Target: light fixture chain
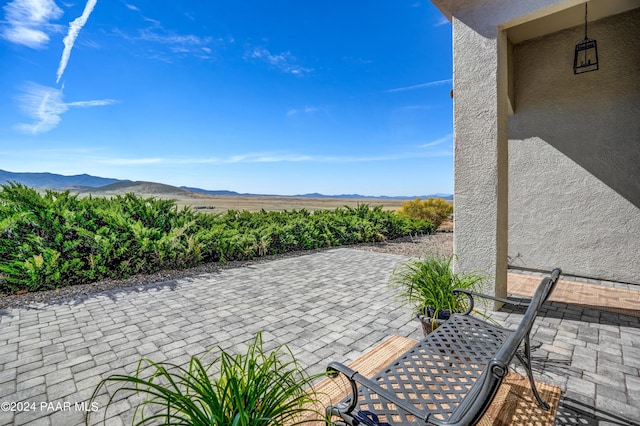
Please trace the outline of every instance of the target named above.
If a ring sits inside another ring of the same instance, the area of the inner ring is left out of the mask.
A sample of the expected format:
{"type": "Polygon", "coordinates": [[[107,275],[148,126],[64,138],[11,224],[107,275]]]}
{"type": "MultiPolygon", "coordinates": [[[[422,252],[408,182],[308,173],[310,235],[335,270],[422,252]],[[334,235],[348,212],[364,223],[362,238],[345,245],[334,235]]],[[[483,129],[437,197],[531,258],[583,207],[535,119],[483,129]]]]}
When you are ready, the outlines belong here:
{"type": "Polygon", "coordinates": [[[587,26],[588,18],[587,20],[588,12],[588,2],[585,2],[585,39],[587,39],[588,38],[587,33],[587,26]]]}

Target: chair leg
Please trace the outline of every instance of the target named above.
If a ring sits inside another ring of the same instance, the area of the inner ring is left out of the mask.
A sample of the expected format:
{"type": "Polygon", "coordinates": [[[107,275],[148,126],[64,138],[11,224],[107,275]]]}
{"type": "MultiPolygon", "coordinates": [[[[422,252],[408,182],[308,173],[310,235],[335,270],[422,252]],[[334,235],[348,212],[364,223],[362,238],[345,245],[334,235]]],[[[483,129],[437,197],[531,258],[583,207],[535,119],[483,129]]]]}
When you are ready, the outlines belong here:
{"type": "Polygon", "coordinates": [[[333,406],[328,406],[326,409],[325,418],[325,422],[326,426],[356,426],[359,424],[350,414],[342,412],[338,409],[333,406]],[[334,420],[331,418],[335,416],[341,418],[338,420],[334,420]]]}
{"type": "Polygon", "coordinates": [[[350,411],[348,411],[346,404],[340,404],[335,405],[330,405],[326,407],[325,412],[325,426],[358,426],[359,422],[353,417],[350,411]],[[339,419],[335,420],[334,417],[339,417],[339,419]]]}
{"type": "Polygon", "coordinates": [[[544,410],[548,410],[550,408],[549,404],[543,401],[538,391],[533,377],[531,365],[530,344],[529,333],[527,333],[524,340],[525,345],[525,351],[524,356],[518,352],[516,352],[516,355],[525,368],[527,375],[529,379],[532,391],[535,397],[540,408],[544,410]]]}

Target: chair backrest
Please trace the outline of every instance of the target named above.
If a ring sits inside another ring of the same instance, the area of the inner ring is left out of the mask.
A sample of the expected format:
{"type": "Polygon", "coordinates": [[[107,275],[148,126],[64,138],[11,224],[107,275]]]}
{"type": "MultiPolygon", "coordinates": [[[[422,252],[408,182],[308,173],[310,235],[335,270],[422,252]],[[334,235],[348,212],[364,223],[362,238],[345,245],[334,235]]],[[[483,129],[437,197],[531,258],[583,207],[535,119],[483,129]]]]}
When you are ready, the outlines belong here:
{"type": "Polygon", "coordinates": [[[504,377],[508,372],[508,367],[514,357],[516,352],[523,340],[530,332],[539,310],[543,303],[549,298],[557,283],[561,270],[557,268],[552,271],[550,277],[545,277],[538,286],[527,308],[519,325],[504,342],[501,348],[491,361],[482,375],[476,383],[470,393],[460,405],[450,420],[451,423],[470,424],[478,420],[489,406],[504,377]]]}
{"type": "MultiPolygon", "coordinates": [[[[543,303],[549,298],[557,283],[561,270],[557,268],[552,271],[550,276],[543,279],[536,290],[527,308],[519,325],[514,332],[504,343],[501,349],[494,358],[495,369],[504,366],[506,368],[515,355],[516,351],[527,334],[529,334],[539,311],[543,303]]],[[[493,371],[494,374],[500,375],[500,371],[493,371]]]]}
{"type": "Polygon", "coordinates": [[[541,304],[547,301],[549,297],[552,293],[556,286],[559,279],[559,277],[561,273],[561,269],[557,268],[553,269],[550,275],[550,280],[551,278],[552,282],[550,286],[541,303],[541,304]]]}

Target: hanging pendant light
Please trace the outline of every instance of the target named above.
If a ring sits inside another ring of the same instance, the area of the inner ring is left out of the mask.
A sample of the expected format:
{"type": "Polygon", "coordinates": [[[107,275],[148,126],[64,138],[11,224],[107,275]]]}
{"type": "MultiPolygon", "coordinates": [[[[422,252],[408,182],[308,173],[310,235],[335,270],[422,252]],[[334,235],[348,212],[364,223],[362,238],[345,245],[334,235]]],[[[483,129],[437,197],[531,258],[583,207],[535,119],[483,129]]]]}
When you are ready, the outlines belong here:
{"type": "Polygon", "coordinates": [[[587,3],[585,3],[585,36],[583,40],[575,46],[574,67],[574,74],[578,74],[598,70],[598,64],[597,45],[596,40],[589,39],[587,35],[587,3]]]}

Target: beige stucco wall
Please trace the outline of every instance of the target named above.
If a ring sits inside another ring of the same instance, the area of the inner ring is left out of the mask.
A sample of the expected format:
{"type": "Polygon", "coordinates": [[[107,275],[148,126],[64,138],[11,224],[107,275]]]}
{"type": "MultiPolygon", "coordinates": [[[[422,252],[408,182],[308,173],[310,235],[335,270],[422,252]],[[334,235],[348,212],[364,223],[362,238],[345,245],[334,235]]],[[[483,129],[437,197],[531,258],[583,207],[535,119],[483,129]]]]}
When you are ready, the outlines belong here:
{"type": "Polygon", "coordinates": [[[546,21],[574,6],[583,6],[583,0],[534,0],[523,2],[504,0],[431,0],[452,20],[454,48],[454,181],[456,201],[454,251],[458,256],[456,267],[459,271],[482,270],[495,278],[495,283],[487,282],[486,292],[505,295],[506,265],[545,270],[558,265],[568,274],[640,283],[640,77],[640,56],[638,52],[638,10],[590,23],[589,35],[598,40],[601,66],[599,71],[576,76],[572,71],[574,46],[583,36],[583,29],[578,27],[511,46],[507,41],[508,34],[532,23],[544,33],[546,21]]]}
{"type": "Polygon", "coordinates": [[[583,0],[534,0],[523,2],[514,2],[510,0],[431,0],[452,20],[454,49],[454,187],[456,208],[454,215],[454,251],[457,256],[456,268],[458,272],[483,271],[493,279],[485,282],[484,292],[505,297],[507,292],[508,194],[508,144],[507,115],[510,110],[509,99],[510,86],[509,75],[510,64],[508,43],[505,28],[551,13],[583,0]]]}
{"type": "Polygon", "coordinates": [[[600,66],[598,71],[574,76],[572,68],[574,46],[583,36],[583,28],[570,29],[514,46],[513,53],[515,115],[509,116],[509,223],[508,252],[510,265],[545,270],[558,265],[568,274],[640,284],[640,55],[637,50],[640,45],[640,8],[589,24],[589,36],[597,40],[600,66]]]}
{"type": "Polygon", "coordinates": [[[457,256],[456,270],[460,272],[483,271],[493,280],[486,280],[484,291],[506,297],[507,247],[507,152],[506,57],[502,46],[506,44],[505,34],[494,28],[479,32],[455,16],[453,20],[454,58],[454,85],[455,89],[454,106],[454,183],[455,197],[454,226],[454,251],[457,256]],[[497,81],[504,79],[504,94],[497,90],[497,81]],[[463,57],[465,61],[456,61],[455,57],[463,57]],[[500,60],[499,51],[503,52],[504,60],[500,60]]]}

